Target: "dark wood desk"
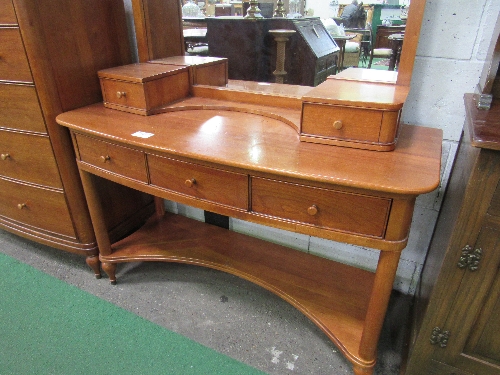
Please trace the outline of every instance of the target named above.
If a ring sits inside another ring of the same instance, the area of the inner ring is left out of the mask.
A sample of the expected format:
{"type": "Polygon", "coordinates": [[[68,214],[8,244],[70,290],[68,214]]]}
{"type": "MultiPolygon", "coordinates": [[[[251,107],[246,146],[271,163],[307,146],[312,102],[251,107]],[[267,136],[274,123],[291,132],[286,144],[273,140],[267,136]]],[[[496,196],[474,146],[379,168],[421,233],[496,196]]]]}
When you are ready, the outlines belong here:
{"type": "MultiPolygon", "coordinates": [[[[376,359],[376,348],[402,249],[406,246],[416,196],[434,190],[439,184],[442,130],[413,126],[403,126],[396,149],[391,152],[378,152],[304,142],[299,141],[300,98],[294,97],[295,92],[286,92],[287,85],[281,85],[284,91],[280,94],[231,92],[232,101],[218,99],[218,95],[225,95],[222,88],[212,89],[210,97],[195,96],[176,103],[157,115],[141,116],[105,108],[101,103],[60,114],[56,121],[71,130],[78,164],[96,233],[103,268],[114,283],[116,262],[161,261],[190,263],[232,273],[264,287],[286,300],[306,315],[330,338],[353,365],[355,374],[372,374],[376,359]],[[378,249],[380,254],[377,270],[373,273],[164,212],[162,202],[158,201],[157,212],[143,228],[117,243],[110,242],[103,218],[103,210],[95,185],[97,176],[160,197],[225,215],[291,231],[378,249]]],[[[278,85],[270,85],[272,92],[278,85]]]]}

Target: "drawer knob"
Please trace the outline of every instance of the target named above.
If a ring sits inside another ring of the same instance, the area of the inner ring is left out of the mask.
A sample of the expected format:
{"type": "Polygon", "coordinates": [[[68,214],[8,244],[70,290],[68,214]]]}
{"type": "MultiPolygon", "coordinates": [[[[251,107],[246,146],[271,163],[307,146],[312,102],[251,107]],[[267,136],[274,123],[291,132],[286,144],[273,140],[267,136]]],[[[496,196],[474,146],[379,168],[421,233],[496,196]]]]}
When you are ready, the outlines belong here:
{"type": "Polygon", "coordinates": [[[118,91],[116,95],[117,95],[117,99],[118,98],[126,97],[126,92],[124,92],[118,91]]]}
{"type": "Polygon", "coordinates": [[[1,154],[0,157],[2,160],[5,160],[10,158],[10,154],[8,153],[4,153],[6,154],[1,154]]]}
{"type": "Polygon", "coordinates": [[[100,156],[101,161],[104,163],[110,160],[110,156],[108,155],[104,156],[100,156]]]}
{"type": "Polygon", "coordinates": [[[194,186],[196,182],[196,181],[193,177],[192,179],[188,179],[185,181],[185,185],[190,188],[194,186]]]}
{"type": "Polygon", "coordinates": [[[24,203],[19,203],[17,206],[20,210],[27,207],[28,206],[24,203]]]}
{"type": "Polygon", "coordinates": [[[318,212],[318,207],[314,204],[310,206],[307,210],[308,214],[312,216],[316,215],[318,212]]]}
{"type": "Polygon", "coordinates": [[[343,125],[342,121],[338,120],[337,120],[333,123],[333,127],[337,130],[340,130],[343,126],[343,125]]]}

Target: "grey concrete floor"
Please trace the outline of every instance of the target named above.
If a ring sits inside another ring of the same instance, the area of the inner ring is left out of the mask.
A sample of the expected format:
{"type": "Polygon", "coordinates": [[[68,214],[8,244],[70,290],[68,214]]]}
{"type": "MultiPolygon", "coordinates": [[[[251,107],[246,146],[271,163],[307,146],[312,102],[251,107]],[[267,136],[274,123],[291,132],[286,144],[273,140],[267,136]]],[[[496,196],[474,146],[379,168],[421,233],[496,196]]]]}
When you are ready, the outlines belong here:
{"type": "MultiPolygon", "coordinates": [[[[352,374],[351,365],[319,329],[300,312],[273,294],[260,287],[234,276],[210,269],[180,264],[145,262],[119,264],[117,270],[118,285],[112,286],[103,273],[103,279],[95,279],[83,257],[48,247],[0,230],[0,251],[53,276],[191,339],[270,374],[325,375],[352,374]]],[[[394,293],[391,300],[389,309],[379,345],[378,360],[375,371],[375,375],[394,375],[399,374],[405,343],[405,326],[408,322],[409,297],[394,293]]]]}

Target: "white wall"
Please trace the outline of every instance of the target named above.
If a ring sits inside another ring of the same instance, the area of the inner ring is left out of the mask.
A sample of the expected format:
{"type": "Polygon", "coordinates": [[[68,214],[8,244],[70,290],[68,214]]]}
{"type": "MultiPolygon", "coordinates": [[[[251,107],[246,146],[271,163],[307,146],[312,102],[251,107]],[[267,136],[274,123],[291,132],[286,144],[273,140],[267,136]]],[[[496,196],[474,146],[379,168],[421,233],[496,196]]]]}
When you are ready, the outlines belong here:
{"type": "MultiPolygon", "coordinates": [[[[480,79],[488,52],[491,48],[493,35],[495,42],[499,32],[499,24],[500,0],[427,0],[411,84],[411,90],[403,111],[402,122],[444,129],[442,168],[442,185],[435,192],[419,197],[417,201],[407,248],[403,251],[397,274],[395,289],[410,294],[414,293],[416,284],[439,210],[444,190],[464,121],[463,94],[473,92],[480,79]]],[[[378,257],[378,251],[358,247],[265,227],[238,220],[231,219],[230,224],[232,230],[248,234],[367,269],[374,270],[378,257]]],[[[169,202],[166,209],[191,217],[203,220],[203,211],[169,202]]],[[[308,7],[315,1],[328,4],[329,0],[308,0],[308,7]]],[[[320,12],[315,10],[315,16],[321,16],[320,12]]],[[[130,5],[127,10],[131,14],[130,5]]]]}

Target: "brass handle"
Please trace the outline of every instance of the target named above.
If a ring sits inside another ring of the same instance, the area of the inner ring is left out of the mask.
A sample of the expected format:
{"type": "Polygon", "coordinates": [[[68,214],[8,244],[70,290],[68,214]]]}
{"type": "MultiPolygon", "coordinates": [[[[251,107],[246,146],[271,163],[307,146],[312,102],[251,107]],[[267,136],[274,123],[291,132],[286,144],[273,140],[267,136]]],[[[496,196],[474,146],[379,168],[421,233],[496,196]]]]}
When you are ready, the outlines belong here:
{"type": "Polygon", "coordinates": [[[333,127],[337,130],[340,130],[343,126],[343,125],[342,121],[338,120],[333,123],[333,127]]]}
{"type": "Polygon", "coordinates": [[[312,216],[316,215],[318,212],[318,208],[317,206],[313,204],[314,205],[312,205],[307,209],[307,213],[312,216]]]}
{"type": "Polygon", "coordinates": [[[28,206],[24,203],[21,203],[17,205],[18,209],[20,209],[20,210],[27,207],[28,206]]]}
{"type": "Polygon", "coordinates": [[[104,156],[100,156],[100,157],[101,160],[104,164],[105,162],[110,160],[110,156],[108,155],[104,156]]]}
{"type": "Polygon", "coordinates": [[[10,154],[8,153],[4,153],[6,154],[1,154],[0,157],[2,160],[5,160],[10,158],[10,154]]]}
{"type": "Polygon", "coordinates": [[[196,182],[196,181],[193,177],[192,179],[188,179],[185,181],[185,185],[190,188],[194,186],[196,182]]]}
{"type": "Polygon", "coordinates": [[[126,97],[126,92],[121,92],[119,90],[116,94],[118,99],[119,98],[126,97]]]}

